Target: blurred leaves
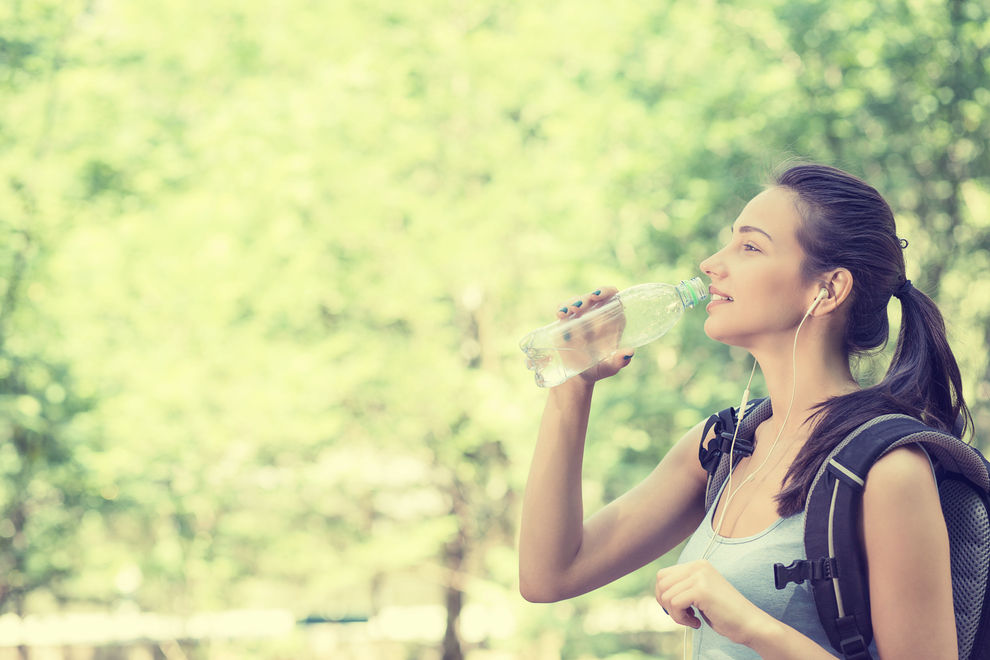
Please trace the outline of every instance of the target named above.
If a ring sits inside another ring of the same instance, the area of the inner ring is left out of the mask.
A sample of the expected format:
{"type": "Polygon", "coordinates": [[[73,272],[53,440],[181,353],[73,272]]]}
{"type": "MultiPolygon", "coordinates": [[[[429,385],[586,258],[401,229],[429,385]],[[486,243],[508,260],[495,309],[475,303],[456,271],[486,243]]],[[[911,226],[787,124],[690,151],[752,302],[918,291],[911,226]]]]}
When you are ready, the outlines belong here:
{"type": "MultiPolygon", "coordinates": [[[[865,176],[891,200],[908,247],[909,277],[942,302],[979,428],[990,429],[990,301],[979,286],[990,265],[990,157],[987,153],[990,39],[985,3],[966,1],[643,3],[413,3],[211,2],[127,3],[34,1],[0,7],[0,363],[4,513],[0,526],[1,561],[30,563],[33,577],[7,579],[41,608],[52,599],[180,612],[237,606],[284,606],[304,615],[372,613],[386,603],[439,599],[441,586],[486,595],[496,590],[514,603],[513,529],[541,403],[514,342],[570,296],[602,285],[685,279],[724,238],[724,230],[778,162],[794,154],[833,163],[865,176]],[[30,509],[34,527],[19,529],[16,507],[30,509]]],[[[707,340],[695,313],[597,395],[586,461],[588,509],[619,494],[648,473],[672,441],[701,417],[736,400],[750,365],[745,355],[707,340]]],[[[540,628],[498,643],[520,651],[532,641],[603,656],[623,648],[622,638],[593,642],[566,604],[549,608],[539,623],[564,629],[564,640],[540,628]]],[[[643,572],[576,603],[580,614],[602,599],[649,594],[651,579],[643,572]]],[[[659,653],[659,642],[638,640],[635,647],[659,653]]]]}

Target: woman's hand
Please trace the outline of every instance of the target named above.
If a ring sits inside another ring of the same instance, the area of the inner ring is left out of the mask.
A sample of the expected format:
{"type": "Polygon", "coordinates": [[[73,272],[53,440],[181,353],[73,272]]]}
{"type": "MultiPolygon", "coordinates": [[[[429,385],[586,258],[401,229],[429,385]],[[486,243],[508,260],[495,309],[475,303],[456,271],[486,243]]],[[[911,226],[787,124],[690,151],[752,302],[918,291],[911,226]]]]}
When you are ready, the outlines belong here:
{"type": "Polygon", "coordinates": [[[739,593],[707,560],[698,560],[673,566],[658,571],[655,589],[656,599],[676,623],[698,629],[701,624],[696,611],[714,631],[738,644],[750,645],[761,627],[773,622],[772,618],[739,593]]]}
{"type": "MultiPolygon", "coordinates": [[[[604,287],[588,294],[557,310],[558,320],[565,321],[580,317],[585,313],[606,303],[619,291],[614,287],[604,287]]],[[[580,378],[587,384],[592,384],[597,381],[612,376],[629,364],[634,354],[634,350],[624,350],[620,349],[603,361],[581,373],[580,378]]],[[[575,343],[582,342],[586,344],[611,343],[617,342],[624,328],[624,319],[621,315],[616,319],[608,323],[604,323],[596,327],[593,336],[576,337],[572,339],[575,343]]]]}

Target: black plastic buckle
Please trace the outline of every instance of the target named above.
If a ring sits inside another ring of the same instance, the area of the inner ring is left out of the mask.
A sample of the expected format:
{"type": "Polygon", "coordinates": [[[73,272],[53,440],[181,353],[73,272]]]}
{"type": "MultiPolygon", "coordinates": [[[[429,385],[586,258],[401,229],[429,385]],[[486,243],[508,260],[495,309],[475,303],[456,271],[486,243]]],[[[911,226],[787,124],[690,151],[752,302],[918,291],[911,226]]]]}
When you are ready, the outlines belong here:
{"type": "Polygon", "coordinates": [[[796,560],[786,566],[781,563],[774,563],[774,581],[776,589],[780,590],[785,588],[790,582],[801,584],[806,580],[816,581],[826,579],[833,579],[838,577],[837,565],[835,559],[826,557],[811,561],[807,560],[796,560]]]}
{"type": "Polygon", "coordinates": [[[840,637],[839,649],[846,660],[869,660],[871,657],[866,640],[860,633],[856,621],[855,616],[851,615],[836,619],[836,629],[840,637]]]}
{"type": "MultiPolygon", "coordinates": [[[[707,448],[703,447],[699,448],[699,459],[704,469],[710,474],[714,474],[718,467],[722,456],[727,455],[732,447],[733,433],[729,431],[722,431],[709,441],[707,448]]],[[[734,454],[745,456],[752,455],[754,448],[754,440],[736,437],[734,454]]],[[[718,425],[715,430],[718,431],[718,425]]]]}
{"type": "MultiPolygon", "coordinates": [[[[750,438],[746,438],[736,437],[735,444],[734,453],[747,457],[752,455],[755,447],[754,439],[750,438]]],[[[728,453],[732,445],[732,433],[724,432],[722,435],[722,449],[723,453],[728,453]]]]}
{"type": "Polygon", "coordinates": [[[699,448],[699,459],[704,470],[710,474],[714,474],[720,461],[721,456],[721,452],[717,437],[709,441],[707,448],[702,444],[699,448]]]}
{"type": "Polygon", "coordinates": [[[846,660],[867,660],[871,657],[864,639],[861,635],[857,635],[847,638],[843,638],[840,642],[840,649],[843,655],[846,660]]]}

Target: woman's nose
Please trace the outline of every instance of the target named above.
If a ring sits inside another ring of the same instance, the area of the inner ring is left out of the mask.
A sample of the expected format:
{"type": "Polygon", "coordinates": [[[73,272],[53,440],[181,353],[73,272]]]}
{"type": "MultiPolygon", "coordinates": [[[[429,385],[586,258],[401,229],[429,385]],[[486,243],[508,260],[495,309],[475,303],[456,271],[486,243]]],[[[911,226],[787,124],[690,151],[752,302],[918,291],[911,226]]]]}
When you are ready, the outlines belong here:
{"type": "Polygon", "coordinates": [[[702,261],[699,265],[702,272],[710,277],[714,277],[721,274],[722,267],[721,260],[719,257],[721,250],[711,255],[702,261]]]}

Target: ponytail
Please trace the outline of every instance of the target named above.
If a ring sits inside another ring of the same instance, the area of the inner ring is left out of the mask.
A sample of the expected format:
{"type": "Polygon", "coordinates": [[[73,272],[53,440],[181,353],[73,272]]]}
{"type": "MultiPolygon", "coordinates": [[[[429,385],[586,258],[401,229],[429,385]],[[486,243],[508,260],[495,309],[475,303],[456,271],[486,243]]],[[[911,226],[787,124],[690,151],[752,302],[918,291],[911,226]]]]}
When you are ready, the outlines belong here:
{"type": "Polygon", "coordinates": [[[972,426],[971,416],[962,396],[961,376],[954,356],[948,344],[943,317],[933,301],[906,281],[901,293],[902,317],[897,345],[889,369],[879,386],[886,388],[891,397],[914,411],[912,415],[933,427],[950,432],[956,429],[960,436],[972,426]]]}

